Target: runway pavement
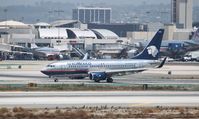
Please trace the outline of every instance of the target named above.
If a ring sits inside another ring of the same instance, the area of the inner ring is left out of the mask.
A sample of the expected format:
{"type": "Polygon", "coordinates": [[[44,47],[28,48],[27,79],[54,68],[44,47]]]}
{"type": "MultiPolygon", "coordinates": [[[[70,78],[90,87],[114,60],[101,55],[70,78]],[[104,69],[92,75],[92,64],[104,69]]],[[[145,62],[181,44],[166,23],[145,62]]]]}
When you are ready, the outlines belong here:
{"type": "MultiPolygon", "coordinates": [[[[114,81],[114,84],[193,84],[198,85],[199,83],[199,68],[198,63],[174,63],[170,64],[166,64],[163,68],[159,69],[152,69],[145,71],[141,73],[122,76],[113,77],[114,81]],[[171,72],[171,75],[168,74],[168,72],[171,72]]],[[[0,84],[25,84],[29,83],[48,84],[79,84],[83,83],[88,84],[95,84],[95,83],[87,78],[86,79],[78,80],[71,79],[65,78],[59,78],[59,82],[54,83],[54,79],[51,79],[47,76],[41,73],[40,70],[46,65],[52,62],[53,61],[2,61],[4,62],[0,62],[0,84]],[[21,69],[17,67],[21,64],[21,69]]],[[[102,81],[102,84],[106,83],[102,81]]]]}
{"type": "Polygon", "coordinates": [[[0,92],[0,107],[6,107],[10,108],[18,106],[29,108],[54,108],[58,107],[60,108],[69,107],[90,106],[111,106],[132,107],[136,107],[165,106],[199,106],[199,92],[181,92],[169,91],[165,92],[161,91],[157,92],[151,91],[144,92],[146,91],[140,91],[132,92],[134,91],[129,92],[125,91],[116,92],[112,91],[106,92],[93,92],[89,91],[87,92],[0,92]]]}
{"type": "MultiPolygon", "coordinates": [[[[193,84],[198,85],[199,83],[199,67],[190,65],[192,66],[174,65],[167,65],[161,69],[151,69],[147,71],[141,72],[143,73],[132,74],[130,75],[113,77],[114,80],[114,84],[165,84],[193,84]],[[172,75],[168,75],[168,71],[171,71],[172,75]]],[[[95,84],[94,82],[88,79],[89,78],[79,80],[64,78],[59,78],[59,82],[54,82],[54,79],[47,78],[49,77],[45,75],[40,72],[40,68],[36,68],[36,64],[34,64],[34,68],[32,70],[30,65],[25,68],[19,69],[0,69],[0,84],[25,84],[29,83],[48,84],[79,84],[83,83],[88,84],[95,84]]],[[[105,82],[102,81],[102,84],[106,83],[105,82]]]]}
{"type": "MultiPolygon", "coordinates": [[[[45,84],[82,84],[80,83],[89,84],[96,84],[95,82],[87,78],[83,79],[73,79],[63,78],[59,78],[59,82],[54,82],[54,79],[48,77],[42,74],[38,71],[1,71],[0,74],[0,84],[26,84],[30,83],[45,84]]],[[[113,78],[114,80],[114,84],[192,84],[199,85],[199,79],[173,79],[161,78],[164,77],[169,77],[169,75],[159,74],[158,75],[143,73],[139,73],[137,74],[133,74],[125,76],[118,76],[113,78]]],[[[102,81],[102,84],[107,83],[104,81],[102,81]]],[[[96,83],[98,84],[100,83],[96,83]]]]}

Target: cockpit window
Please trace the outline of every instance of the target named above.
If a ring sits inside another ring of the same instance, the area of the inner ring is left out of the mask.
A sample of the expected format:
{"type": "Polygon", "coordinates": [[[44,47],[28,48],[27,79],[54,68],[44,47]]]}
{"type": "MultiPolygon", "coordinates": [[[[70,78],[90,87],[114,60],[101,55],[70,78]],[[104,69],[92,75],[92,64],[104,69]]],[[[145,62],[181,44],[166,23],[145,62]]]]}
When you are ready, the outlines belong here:
{"type": "Polygon", "coordinates": [[[55,65],[47,65],[47,67],[55,67],[55,65]]]}

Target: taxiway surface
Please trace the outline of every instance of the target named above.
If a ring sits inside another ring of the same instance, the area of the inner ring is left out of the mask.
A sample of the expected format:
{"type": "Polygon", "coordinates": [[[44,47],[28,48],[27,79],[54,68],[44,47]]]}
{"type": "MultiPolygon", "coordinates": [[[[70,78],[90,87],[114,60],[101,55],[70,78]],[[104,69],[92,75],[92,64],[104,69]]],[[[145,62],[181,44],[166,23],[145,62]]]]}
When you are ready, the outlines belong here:
{"type": "MultiPolygon", "coordinates": [[[[194,84],[198,85],[199,83],[199,66],[195,64],[185,64],[181,63],[176,65],[165,65],[163,68],[159,69],[152,69],[145,71],[141,73],[128,75],[124,76],[119,76],[112,78],[114,79],[114,83],[119,83],[119,84],[123,83],[128,84],[194,84]],[[169,70],[171,73],[171,75],[168,74],[169,70]]],[[[77,84],[81,83],[90,84],[94,84],[94,82],[88,79],[88,78],[80,80],[71,79],[65,78],[59,78],[59,82],[54,82],[54,79],[51,79],[47,76],[41,73],[40,71],[48,62],[36,62],[28,63],[30,62],[24,63],[24,64],[21,69],[17,68],[16,65],[21,63],[17,62],[14,62],[11,66],[9,64],[12,64],[9,62],[7,63],[1,64],[0,73],[0,84],[25,84],[29,83],[48,84],[77,84]],[[8,68],[5,67],[9,66],[8,68]]]]}
{"type": "MultiPolygon", "coordinates": [[[[22,71],[1,71],[0,74],[0,84],[26,84],[30,83],[45,84],[79,84],[83,83],[88,84],[95,84],[94,82],[87,78],[83,79],[73,79],[63,78],[59,78],[59,82],[54,82],[54,80],[53,78],[49,78],[38,71],[26,71],[20,70],[22,71]]],[[[119,84],[123,83],[132,84],[197,84],[198,86],[199,82],[199,79],[167,79],[170,77],[169,75],[159,74],[158,75],[146,73],[137,73],[139,74],[134,74],[123,76],[119,76],[112,78],[114,79],[114,83],[119,83],[119,84]]],[[[107,82],[103,81],[101,82],[105,83],[107,82]]]]}
{"type": "Polygon", "coordinates": [[[111,106],[132,107],[137,107],[144,106],[142,107],[159,106],[199,106],[199,92],[185,92],[165,91],[167,92],[161,91],[157,92],[151,91],[138,91],[134,92],[122,91],[117,92],[111,91],[101,92],[99,91],[95,92],[87,91],[82,92],[78,91],[79,92],[0,92],[0,107],[5,107],[12,108],[17,106],[28,108],[54,108],[58,107],[60,108],[69,107],[92,106],[111,106]]]}

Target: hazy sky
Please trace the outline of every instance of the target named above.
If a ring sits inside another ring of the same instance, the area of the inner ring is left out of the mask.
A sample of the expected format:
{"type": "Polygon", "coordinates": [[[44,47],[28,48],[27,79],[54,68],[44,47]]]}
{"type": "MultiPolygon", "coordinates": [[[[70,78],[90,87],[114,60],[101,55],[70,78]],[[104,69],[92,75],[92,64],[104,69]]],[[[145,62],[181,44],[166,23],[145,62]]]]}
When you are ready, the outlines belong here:
{"type": "Polygon", "coordinates": [[[75,3],[76,4],[82,3],[86,4],[84,3],[92,4],[99,3],[114,4],[120,5],[121,4],[127,4],[138,5],[143,3],[144,2],[148,4],[153,4],[166,3],[170,3],[171,0],[0,0],[1,2],[0,6],[15,5],[33,5],[37,2],[47,1],[62,2],[66,3],[67,2],[75,3]]]}
{"type": "MultiPolygon", "coordinates": [[[[68,2],[76,4],[82,4],[80,3],[91,5],[89,4],[104,3],[108,5],[110,4],[113,5],[117,5],[126,4],[139,5],[144,3],[147,4],[158,4],[162,3],[166,4],[170,4],[171,0],[0,0],[1,3],[0,6],[17,5],[35,5],[36,2],[43,2],[41,1],[46,2],[46,1],[57,2],[61,2],[66,3],[68,2]]],[[[199,0],[192,0],[194,1],[194,5],[195,5],[199,6],[199,0]]]]}
{"type": "MultiPolygon", "coordinates": [[[[170,0],[0,0],[1,3],[0,6],[18,5],[35,5],[36,2],[43,2],[41,1],[46,2],[46,1],[57,2],[61,2],[66,3],[68,2],[76,4],[82,4],[80,3],[91,5],[89,4],[104,3],[108,5],[110,4],[113,5],[117,5],[126,4],[139,5],[144,3],[147,4],[159,4],[161,3],[168,4],[172,1],[170,0]]],[[[194,0],[194,5],[195,5],[199,6],[199,0],[194,0]]]]}

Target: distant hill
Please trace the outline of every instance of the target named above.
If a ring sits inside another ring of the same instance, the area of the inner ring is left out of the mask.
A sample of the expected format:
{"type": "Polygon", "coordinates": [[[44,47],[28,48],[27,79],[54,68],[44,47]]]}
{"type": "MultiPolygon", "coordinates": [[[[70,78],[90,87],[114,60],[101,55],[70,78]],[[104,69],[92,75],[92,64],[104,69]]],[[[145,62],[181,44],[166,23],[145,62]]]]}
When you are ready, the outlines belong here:
{"type": "MultiPolygon", "coordinates": [[[[1,21],[5,20],[7,15],[7,19],[10,19],[20,21],[27,23],[46,22],[51,22],[55,20],[62,19],[72,19],[72,9],[78,6],[92,6],[111,7],[112,9],[112,18],[113,22],[121,22],[125,23],[130,22],[148,22],[146,21],[155,22],[161,22],[159,21],[166,23],[170,22],[170,7],[170,1],[172,0],[150,0],[150,2],[144,2],[149,0],[98,0],[97,3],[93,0],[1,0],[0,9],[0,21],[1,21]],[[59,13],[55,11],[64,11],[59,13]],[[7,9],[7,12],[4,12],[5,9],[7,9]],[[161,13],[166,12],[166,15],[161,13]],[[145,13],[149,12],[149,14],[145,13]]],[[[193,20],[197,22],[199,20],[199,16],[198,11],[199,11],[199,7],[195,7],[194,9],[193,16],[193,20]]]]}
{"type": "Polygon", "coordinates": [[[111,5],[115,5],[128,4],[136,5],[143,4],[144,2],[148,4],[156,4],[163,3],[167,4],[171,1],[169,0],[150,0],[150,2],[147,1],[149,0],[96,0],[98,1],[94,0],[55,0],[57,1],[53,0],[14,0],[14,3],[13,0],[1,0],[1,2],[0,6],[17,5],[35,5],[36,3],[45,2],[51,1],[51,2],[55,1],[54,2],[70,3],[79,4],[84,4],[86,5],[99,3],[103,3],[111,5]]]}

